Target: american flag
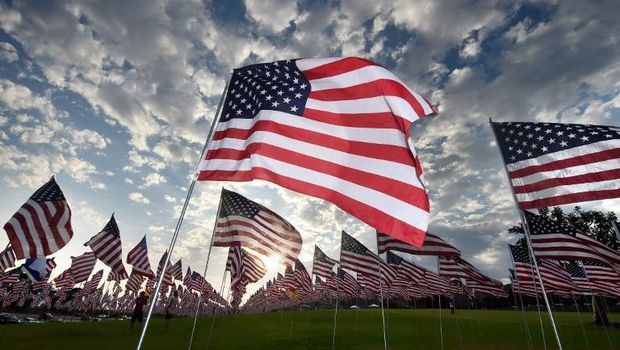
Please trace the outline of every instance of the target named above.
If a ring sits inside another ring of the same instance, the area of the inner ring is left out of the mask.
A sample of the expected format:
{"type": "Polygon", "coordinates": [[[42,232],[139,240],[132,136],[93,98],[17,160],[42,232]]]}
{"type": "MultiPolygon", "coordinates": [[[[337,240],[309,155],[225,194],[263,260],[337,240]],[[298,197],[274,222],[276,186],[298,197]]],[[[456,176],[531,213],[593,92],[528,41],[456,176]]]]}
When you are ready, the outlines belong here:
{"type": "Polygon", "coordinates": [[[267,270],[261,259],[249,253],[239,246],[233,246],[229,248],[229,253],[227,261],[226,270],[230,272],[231,276],[231,290],[244,291],[247,284],[256,282],[264,276],[267,270]]]}
{"type": "Polygon", "coordinates": [[[312,280],[306,269],[304,265],[301,261],[297,260],[295,264],[294,276],[298,289],[301,293],[305,295],[312,291],[312,280]]]}
{"type": "Polygon", "coordinates": [[[370,277],[381,278],[388,286],[397,276],[397,272],[382,260],[379,256],[372,252],[361,243],[344,231],[342,231],[341,244],[340,267],[351,270],[365,275],[370,277]]]}
{"type": "Polygon", "coordinates": [[[97,258],[102,261],[105,265],[109,266],[114,273],[122,280],[127,278],[128,276],[122,261],[122,246],[119,229],[113,214],[109,221],[102,230],[85,243],[85,246],[89,246],[97,258]]]}
{"type": "MultiPolygon", "coordinates": [[[[173,277],[171,271],[171,267],[169,263],[168,264],[167,268],[164,274],[164,277],[162,281],[162,285],[167,286],[173,285],[173,277]]],[[[154,280],[156,281],[158,280],[161,273],[165,264],[168,259],[168,251],[166,250],[162,256],[159,262],[157,270],[157,278],[154,280]]]]}
{"type": "MultiPolygon", "coordinates": [[[[493,296],[497,298],[504,298],[508,296],[503,288],[503,284],[499,281],[491,281],[483,282],[475,280],[466,280],[466,287],[471,289],[475,292],[489,295],[493,296]]],[[[457,294],[461,291],[454,293],[457,294]]]]}
{"type": "Polygon", "coordinates": [[[620,198],[620,128],[612,126],[548,123],[509,122],[505,123],[492,123],[507,169],[513,187],[519,204],[522,209],[528,209],[610,198],[620,198]]]}
{"type": "Polygon", "coordinates": [[[395,267],[399,273],[399,276],[405,276],[407,281],[411,284],[412,283],[417,283],[424,278],[425,273],[425,269],[413,263],[407,261],[401,257],[389,251],[387,253],[387,263],[395,267]]]}
{"type": "Polygon", "coordinates": [[[133,266],[132,272],[139,274],[146,277],[150,277],[155,276],[150,266],[148,255],[148,251],[146,239],[146,234],[142,239],[134,248],[130,250],[127,256],[127,263],[133,266]]]}
{"type": "Polygon", "coordinates": [[[191,287],[192,275],[192,271],[190,267],[188,265],[183,281],[183,285],[188,289],[192,288],[191,287]]]}
{"type": "Polygon", "coordinates": [[[223,189],[220,201],[220,213],[217,223],[213,246],[225,247],[237,245],[253,250],[267,257],[276,255],[281,257],[287,266],[293,266],[302,247],[302,238],[298,231],[287,221],[267,208],[244,197],[234,192],[223,189]]]}
{"type": "Polygon", "coordinates": [[[94,253],[90,252],[86,252],[78,257],[71,257],[71,265],[70,270],[73,277],[74,283],[80,283],[86,281],[92,272],[96,262],[96,257],[94,253]]]}
{"type": "Polygon", "coordinates": [[[439,274],[449,278],[455,278],[457,279],[462,278],[468,280],[472,280],[482,282],[490,281],[490,278],[482,273],[470,263],[459,257],[439,257],[438,259],[438,270],[439,274]]]}
{"type": "Polygon", "coordinates": [[[564,223],[555,221],[539,215],[524,210],[525,215],[531,235],[533,249],[537,258],[548,258],[572,260],[594,260],[607,264],[617,271],[620,271],[620,252],[612,249],[600,242],[586,235],[572,226],[564,223]]]}
{"type": "Polygon", "coordinates": [[[73,236],[71,224],[71,212],[63,193],[53,176],[49,181],[37,190],[21,207],[4,226],[17,259],[23,259],[40,256],[47,256],[56,252],[67,244],[73,236]]]}
{"type": "Polygon", "coordinates": [[[93,293],[97,288],[103,276],[103,270],[100,270],[92,276],[90,280],[89,280],[84,284],[84,288],[82,289],[82,293],[83,295],[87,295],[93,293]]]}
{"type": "Polygon", "coordinates": [[[181,259],[180,259],[170,268],[171,272],[171,273],[174,279],[181,281],[183,280],[183,272],[181,259]]]}
{"type": "Polygon", "coordinates": [[[333,267],[338,263],[338,261],[327,256],[319,247],[315,245],[312,274],[325,278],[329,278],[332,274],[333,267]]]}
{"type": "Polygon", "coordinates": [[[319,58],[279,61],[248,66],[235,70],[232,76],[219,123],[199,167],[199,180],[249,181],[253,179],[268,180],[295,191],[327,200],[382,232],[417,246],[422,244],[428,223],[429,205],[422,177],[422,168],[410,138],[409,129],[412,122],[436,112],[431,105],[397,78],[393,73],[371,61],[355,57],[340,58],[319,58]]]}
{"type": "Polygon", "coordinates": [[[0,274],[10,267],[14,267],[16,259],[15,254],[11,246],[7,246],[5,250],[0,253],[0,274]]]}
{"type": "Polygon", "coordinates": [[[120,282],[121,280],[120,276],[115,273],[113,272],[115,271],[109,271],[107,279],[108,282],[112,282],[112,281],[116,282],[120,282]]]}
{"type": "Polygon", "coordinates": [[[57,289],[68,289],[72,288],[75,284],[75,282],[73,278],[73,275],[70,268],[68,268],[59,275],[53,281],[57,289]]]}
{"type": "Polygon", "coordinates": [[[46,280],[49,278],[52,271],[57,265],[57,264],[55,261],[55,257],[53,257],[51,258],[46,259],[46,268],[44,276],[44,280],[48,281],[46,280]]]}
{"type": "Polygon", "coordinates": [[[620,297],[620,275],[610,267],[595,261],[583,261],[583,268],[593,291],[598,294],[608,295],[616,297],[620,297]]]}
{"type": "Polygon", "coordinates": [[[427,232],[422,246],[418,247],[411,245],[379,232],[377,232],[378,248],[379,254],[382,254],[389,250],[394,251],[398,251],[410,254],[421,255],[446,256],[460,256],[461,252],[456,248],[438,236],[427,232]]]}
{"type": "MultiPolygon", "coordinates": [[[[337,272],[338,281],[339,285],[338,288],[340,293],[347,294],[353,296],[359,295],[358,294],[360,287],[355,278],[344,270],[338,267],[337,272]]],[[[378,286],[378,281],[377,284],[378,286]]]]}
{"type": "Polygon", "coordinates": [[[592,286],[587,277],[584,268],[575,261],[571,261],[569,262],[561,262],[561,264],[568,273],[570,274],[571,280],[576,287],[578,287],[581,292],[587,294],[591,294],[592,286]]]}
{"type": "Polygon", "coordinates": [[[132,271],[126,283],[125,288],[129,291],[135,293],[137,293],[139,289],[143,282],[143,275],[139,273],[134,269],[132,269],[132,271]]]}

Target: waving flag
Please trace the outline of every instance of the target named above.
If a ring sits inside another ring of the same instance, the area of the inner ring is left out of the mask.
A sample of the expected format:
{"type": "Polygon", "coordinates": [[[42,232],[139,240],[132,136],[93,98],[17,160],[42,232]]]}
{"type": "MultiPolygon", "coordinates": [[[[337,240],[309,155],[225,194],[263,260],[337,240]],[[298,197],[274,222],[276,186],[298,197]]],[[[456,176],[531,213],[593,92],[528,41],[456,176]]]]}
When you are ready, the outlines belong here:
{"type": "Polygon", "coordinates": [[[508,175],[512,183],[519,205],[523,209],[530,209],[588,201],[620,197],[620,128],[611,126],[547,123],[517,122],[497,123],[493,122],[492,126],[496,134],[498,143],[507,167],[508,175]]]}
{"type": "Polygon", "coordinates": [[[96,262],[96,258],[93,252],[87,252],[77,257],[71,257],[72,262],[71,265],[70,270],[73,276],[74,283],[80,283],[86,281],[92,272],[96,262]]]}
{"type": "Polygon", "coordinates": [[[153,277],[154,275],[149,262],[148,255],[148,251],[146,239],[146,234],[142,239],[133,249],[128,252],[127,263],[133,266],[132,273],[134,272],[143,276],[148,277],[153,277]]]}
{"type": "Polygon", "coordinates": [[[347,269],[366,275],[368,277],[381,278],[388,286],[397,276],[397,271],[383,261],[379,256],[372,252],[361,243],[342,230],[341,244],[340,267],[347,269]]]}
{"type": "Polygon", "coordinates": [[[379,254],[382,254],[389,250],[402,252],[410,254],[421,255],[446,256],[460,256],[461,252],[456,248],[438,236],[427,232],[422,247],[417,247],[394,238],[377,231],[378,247],[379,254]]]}
{"type": "Polygon", "coordinates": [[[57,289],[69,289],[73,287],[75,283],[74,279],[73,278],[73,274],[71,273],[71,269],[69,268],[64,271],[58,276],[53,280],[57,289]]]}
{"type": "Polygon", "coordinates": [[[239,246],[231,246],[229,249],[228,259],[227,260],[226,271],[230,272],[231,276],[231,289],[241,297],[245,292],[245,289],[248,284],[256,282],[264,276],[267,270],[261,259],[249,253],[239,246]]]}
{"type": "Polygon", "coordinates": [[[92,237],[85,245],[90,247],[97,258],[110,267],[113,272],[122,280],[127,278],[128,276],[122,261],[122,247],[119,229],[113,214],[112,216],[101,232],[92,237]]]}
{"type": "Polygon", "coordinates": [[[53,176],[49,181],[37,190],[10,219],[4,226],[17,259],[34,258],[53,254],[66,245],[73,236],[71,224],[71,212],[63,193],[53,176]]]}
{"type": "Polygon", "coordinates": [[[183,280],[183,272],[181,259],[179,259],[170,269],[172,275],[174,279],[181,281],[183,280]]]}
{"type": "Polygon", "coordinates": [[[388,251],[387,254],[387,263],[392,266],[396,268],[399,274],[399,279],[404,279],[400,276],[404,276],[407,281],[409,281],[409,284],[413,283],[417,283],[424,278],[425,273],[425,269],[413,263],[409,262],[405,260],[401,257],[393,253],[388,251]]]}
{"type": "Polygon", "coordinates": [[[254,179],[268,180],[292,190],[327,200],[380,231],[408,243],[420,246],[423,241],[429,218],[429,204],[422,177],[422,168],[410,139],[409,128],[412,122],[435,112],[431,105],[389,71],[373,62],[355,57],[340,58],[318,58],[280,61],[243,67],[235,70],[231,78],[220,120],[199,167],[199,180],[247,181],[254,179]]]}
{"type": "Polygon", "coordinates": [[[132,269],[132,271],[126,283],[126,289],[131,292],[136,293],[137,293],[139,289],[143,282],[144,277],[134,269],[132,269]]]}
{"type": "Polygon", "coordinates": [[[338,261],[327,256],[319,247],[315,245],[313,264],[312,273],[317,276],[325,278],[330,278],[332,274],[333,267],[338,263],[338,261]]]}
{"type": "Polygon", "coordinates": [[[11,246],[9,244],[5,250],[0,253],[0,274],[10,267],[14,267],[16,259],[15,254],[11,246]]]}
{"type": "Polygon", "coordinates": [[[255,251],[267,257],[277,255],[281,256],[287,266],[293,266],[302,246],[302,238],[298,231],[287,221],[267,208],[234,192],[223,189],[220,201],[220,210],[212,246],[226,247],[238,245],[255,251]]]}

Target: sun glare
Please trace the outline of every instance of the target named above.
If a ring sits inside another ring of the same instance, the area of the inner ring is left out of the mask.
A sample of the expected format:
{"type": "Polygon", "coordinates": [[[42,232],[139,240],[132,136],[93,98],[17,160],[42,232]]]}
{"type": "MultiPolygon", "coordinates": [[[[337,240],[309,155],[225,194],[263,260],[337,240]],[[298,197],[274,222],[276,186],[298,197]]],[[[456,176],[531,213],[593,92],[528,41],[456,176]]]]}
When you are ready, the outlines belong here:
{"type": "Polygon", "coordinates": [[[273,255],[268,257],[267,257],[264,262],[265,262],[265,266],[266,266],[268,270],[277,270],[280,265],[280,256],[278,255],[273,255]]]}

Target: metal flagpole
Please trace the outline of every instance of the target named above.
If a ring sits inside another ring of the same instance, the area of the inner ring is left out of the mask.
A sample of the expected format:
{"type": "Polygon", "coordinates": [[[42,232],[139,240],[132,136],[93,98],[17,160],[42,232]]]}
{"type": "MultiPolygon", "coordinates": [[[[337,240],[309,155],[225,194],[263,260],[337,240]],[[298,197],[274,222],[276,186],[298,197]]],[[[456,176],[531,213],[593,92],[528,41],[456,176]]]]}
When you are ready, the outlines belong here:
{"type": "Polygon", "coordinates": [[[590,345],[588,340],[586,331],[582,320],[581,317],[579,306],[576,298],[574,294],[571,291],[571,297],[573,300],[575,304],[576,309],[578,318],[586,344],[588,350],[590,350],[590,345]]]}
{"type": "MultiPolygon", "coordinates": [[[[216,313],[215,310],[216,306],[214,302],[213,304],[212,313],[212,320],[210,328],[209,335],[207,340],[207,344],[206,349],[208,350],[210,346],[211,342],[211,338],[213,331],[216,317],[216,313]]],[[[222,279],[220,287],[220,296],[222,296],[223,297],[226,278],[226,273],[227,271],[225,269],[222,279]]],[[[207,300],[207,305],[208,303],[208,298],[207,300]]]]}
{"type": "Polygon", "coordinates": [[[382,285],[382,281],[381,276],[382,278],[381,267],[381,258],[379,254],[379,248],[378,235],[376,232],[377,246],[377,255],[378,261],[377,259],[379,275],[380,293],[381,308],[382,322],[383,332],[384,346],[384,350],[387,350],[386,323],[385,318],[384,303],[383,290],[382,285]]]}
{"type": "MultiPolygon", "coordinates": [[[[221,198],[223,191],[223,186],[220,195],[220,199],[214,222],[213,228],[208,251],[207,257],[204,270],[202,275],[206,280],[206,274],[208,266],[213,245],[213,240],[215,232],[217,225],[217,221],[219,217],[221,206],[221,198]]],[[[191,350],[193,342],[194,335],[197,322],[197,318],[199,313],[201,301],[200,297],[197,300],[195,316],[194,318],[190,340],[188,349],[191,350]]]]}
{"type": "MultiPolygon", "coordinates": [[[[168,249],[168,255],[165,261],[158,280],[153,294],[154,296],[150,302],[145,321],[142,328],[137,347],[137,350],[141,349],[144,339],[154,307],[157,302],[158,294],[175,245],[192,193],[196,183],[197,174],[194,174],[187,193],[185,201],[183,206],[168,249]]],[[[200,162],[205,154],[207,147],[213,136],[216,124],[218,123],[230,80],[228,79],[225,85],[224,91],[219,102],[215,117],[204,145],[201,154],[200,162]]]]}
{"type": "MultiPolygon", "coordinates": [[[[439,315],[440,335],[440,349],[444,349],[443,329],[442,318],[442,317],[441,294],[438,289],[438,297],[439,315]]],[[[439,257],[437,257],[437,270],[438,276],[440,271],[439,262],[439,257]]]]}
{"type": "MultiPolygon", "coordinates": [[[[530,233],[529,226],[523,212],[519,206],[518,202],[509,174],[504,156],[500,149],[504,167],[515,205],[519,213],[523,226],[531,257],[532,257],[534,267],[541,283],[541,289],[547,309],[559,350],[562,350],[562,345],[557,328],[556,324],[548,299],[535,255],[533,249],[530,233]]],[[[499,142],[492,124],[492,119],[489,117],[489,122],[499,148],[499,142]]]]}
{"type": "Polygon", "coordinates": [[[338,274],[339,264],[338,262],[337,266],[336,281],[337,281],[336,300],[335,310],[334,315],[334,323],[332,341],[332,350],[336,349],[335,348],[336,329],[337,325],[337,317],[339,302],[339,292],[340,278],[338,274]]]}
{"type": "MultiPolygon", "coordinates": [[[[514,257],[511,257],[511,261],[514,273],[514,276],[511,276],[512,288],[513,299],[515,304],[515,308],[518,308],[515,289],[516,271],[517,271],[514,262],[514,257]]],[[[528,349],[532,349],[532,344],[530,344],[531,337],[529,333],[529,327],[528,327],[524,312],[523,311],[523,306],[521,303],[522,318],[524,331],[527,337],[528,343],[528,349]]],[[[512,255],[510,252],[510,246],[511,245],[507,244],[509,252],[512,255]]]]}

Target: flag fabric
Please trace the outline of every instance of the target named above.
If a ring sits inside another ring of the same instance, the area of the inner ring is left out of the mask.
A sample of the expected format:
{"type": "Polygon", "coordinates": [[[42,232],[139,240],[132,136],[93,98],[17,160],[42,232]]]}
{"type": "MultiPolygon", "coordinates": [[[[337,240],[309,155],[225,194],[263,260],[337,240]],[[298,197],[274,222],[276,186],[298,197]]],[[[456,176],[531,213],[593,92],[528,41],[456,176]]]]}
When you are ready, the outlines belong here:
{"type": "Polygon", "coordinates": [[[103,270],[100,270],[92,276],[91,279],[86,282],[83,289],[82,288],[82,293],[83,295],[87,295],[93,293],[97,288],[103,276],[103,270]]]}
{"type": "Polygon", "coordinates": [[[342,231],[341,244],[340,267],[347,269],[372,277],[380,278],[388,284],[397,277],[397,272],[382,260],[379,256],[372,252],[361,243],[344,231],[342,231]]]}
{"type": "Polygon", "coordinates": [[[411,283],[417,283],[424,278],[425,273],[425,269],[413,263],[407,261],[401,257],[389,251],[387,253],[387,263],[397,269],[399,275],[399,279],[409,281],[411,285],[411,283]]]}
{"type": "Polygon", "coordinates": [[[33,258],[27,258],[24,264],[22,265],[21,270],[31,281],[42,281],[45,279],[45,275],[47,267],[46,258],[43,256],[39,257],[33,258]]]}
{"type": "Polygon", "coordinates": [[[561,264],[564,268],[570,275],[570,278],[572,282],[582,293],[587,294],[591,294],[592,290],[592,286],[588,279],[584,268],[575,261],[571,261],[569,262],[561,262],[561,264]]]}
{"type": "MultiPolygon", "coordinates": [[[[351,296],[355,296],[358,294],[360,287],[355,278],[344,270],[338,267],[337,272],[337,276],[339,280],[338,282],[339,284],[338,288],[341,293],[350,295],[351,296]]],[[[376,284],[378,286],[378,280],[376,284]]]]}
{"type": "Polygon", "coordinates": [[[428,232],[421,247],[414,246],[379,232],[377,232],[378,250],[379,254],[382,254],[389,250],[394,251],[398,251],[410,254],[421,255],[446,256],[460,256],[461,252],[455,247],[438,236],[428,232]]]}
{"type": "Polygon", "coordinates": [[[482,273],[474,265],[459,257],[438,257],[438,270],[439,274],[449,278],[454,278],[458,279],[461,278],[469,280],[474,280],[482,282],[490,280],[490,278],[482,273]]]}
{"type": "Polygon", "coordinates": [[[11,246],[9,244],[5,250],[0,253],[0,274],[6,270],[7,269],[15,266],[15,263],[16,259],[15,254],[11,246]]]}
{"type": "Polygon", "coordinates": [[[297,260],[295,264],[294,277],[299,290],[305,295],[312,291],[312,280],[306,269],[304,265],[301,261],[297,260]]]}
{"type": "Polygon", "coordinates": [[[281,257],[287,266],[293,266],[302,247],[302,238],[298,231],[287,221],[267,208],[236,193],[222,188],[219,214],[212,246],[225,247],[238,245],[255,251],[267,257],[277,255],[281,257]]]}
{"type": "Polygon", "coordinates": [[[139,274],[146,277],[150,277],[155,276],[151,268],[148,257],[148,251],[146,239],[146,234],[139,243],[132,249],[128,252],[127,259],[127,263],[133,266],[132,272],[139,274]]]}
{"type": "Polygon", "coordinates": [[[264,276],[267,270],[261,259],[249,253],[239,246],[231,246],[229,249],[229,253],[227,261],[226,270],[230,272],[231,276],[231,290],[235,291],[241,294],[241,295],[245,293],[245,288],[248,284],[256,282],[264,276]]]}
{"type": "Polygon", "coordinates": [[[192,271],[190,267],[188,265],[183,281],[183,285],[188,289],[192,288],[191,287],[192,277],[192,271]]]}
{"type": "Polygon", "coordinates": [[[436,112],[430,104],[398,79],[394,74],[373,62],[355,57],[340,58],[318,58],[280,61],[243,67],[234,71],[214,135],[199,165],[199,180],[247,181],[258,179],[270,181],[292,190],[327,200],[380,231],[414,245],[421,246],[428,223],[429,205],[423,181],[421,164],[410,139],[409,128],[412,122],[436,112]]]}
{"type": "Polygon", "coordinates": [[[516,123],[512,122],[499,123],[493,122],[492,126],[495,132],[519,206],[523,209],[530,209],[588,201],[620,197],[620,143],[620,128],[612,126],[548,123],[520,122],[516,123]]]}
{"type": "Polygon", "coordinates": [[[615,283],[620,285],[620,275],[615,270],[608,266],[597,261],[585,260],[582,263],[588,279],[591,281],[597,281],[615,283]]]}
{"type": "Polygon", "coordinates": [[[181,281],[183,280],[183,272],[181,259],[179,259],[171,268],[171,273],[174,279],[181,281]]]}
{"type": "Polygon", "coordinates": [[[616,271],[620,271],[620,252],[612,249],[600,242],[586,235],[574,227],[564,223],[551,220],[543,216],[537,215],[527,211],[524,212],[531,236],[533,250],[537,258],[575,260],[594,260],[608,265],[616,271]]]}
{"type": "Polygon", "coordinates": [[[115,282],[120,282],[121,280],[120,276],[113,271],[109,271],[107,278],[107,281],[110,282],[114,281],[115,282]]]}
{"type": "Polygon", "coordinates": [[[71,265],[70,270],[72,274],[74,283],[80,283],[86,281],[92,272],[96,262],[96,257],[94,253],[90,252],[86,252],[78,257],[71,257],[71,265]]]}
{"type": "Polygon", "coordinates": [[[319,247],[315,245],[313,264],[312,273],[317,276],[325,278],[330,278],[332,274],[333,267],[338,263],[338,261],[327,256],[319,247]]]}
{"type": "MultiPolygon", "coordinates": [[[[168,286],[173,285],[173,276],[172,276],[170,263],[168,263],[168,265],[164,274],[164,279],[163,277],[162,283],[164,286],[168,286]]],[[[168,259],[168,251],[166,250],[162,256],[159,262],[157,272],[157,278],[154,280],[156,281],[158,280],[161,273],[165,264],[168,259]]]]}
{"type": "Polygon", "coordinates": [[[69,242],[73,235],[71,224],[71,212],[63,193],[53,176],[49,181],[37,190],[21,207],[4,226],[14,252],[17,259],[35,258],[39,256],[46,256],[55,253],[69,242]]]}
{"type": "Polygon", "coordinates": [[[73,277],[73,275],[70,268],[68,268],[55,278],[53,281],[57,289],[62,289],[66,288],[68,289],[73,287],[75,283],[73,277]]]}
{"type": "Polygon", "coordinates": [[[105,265],[109,266],[114,273],[122,280],[127,278],[128,276],[122,261],[122,246],[119,229],[113,214],[110,219],[101,232],[98,233],[85,243],[85,246],[89,246],[97,258],[102,261],[105,265]]]}
{"type": "Polygon", "coordinates": [[[125,288],[129,291],[135,293],[137,293],[139,289],[143,282],[143,278],[144,278],[142,274],[133,269],[126,283],[125,288]]]}

